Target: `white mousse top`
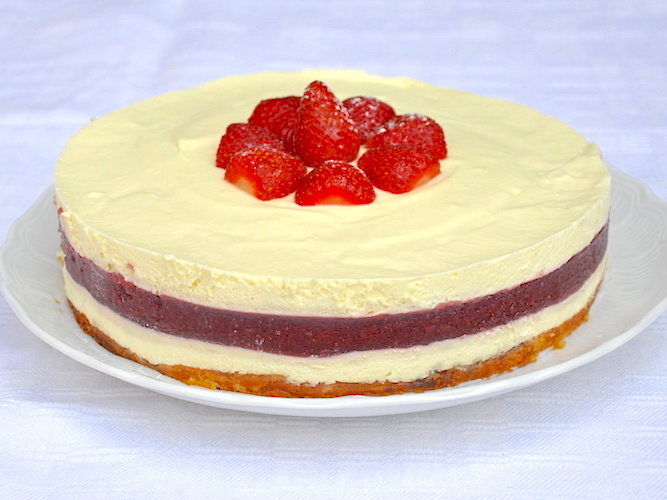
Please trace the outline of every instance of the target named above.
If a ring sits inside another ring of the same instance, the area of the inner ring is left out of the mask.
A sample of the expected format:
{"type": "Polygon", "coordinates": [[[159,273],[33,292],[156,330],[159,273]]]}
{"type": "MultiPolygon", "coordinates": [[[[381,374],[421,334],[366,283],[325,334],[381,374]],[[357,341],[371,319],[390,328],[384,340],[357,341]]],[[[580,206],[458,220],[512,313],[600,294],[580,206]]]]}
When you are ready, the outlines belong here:
{"type": "Polygon", "coordinates": [[[566,124],[524,106],[402,78],[384,78],[347,70],[324,70],[293,73],[265,73],[224,78],[193,89],[169,93],[116,111],[91,123],[70,140],[58,163],[55,182],[63,229],[77,251],[103,267],[153,291],[218,307],[271,313],[355,316],[429,308],[446,301],[467,299],[517,285],[557,268],[588,244],[606,222],[609,209],[609,174],[598,149],[566,124]],[[370,95],[390,103],[398,114],[418,112],[433,117],[444,129],[449,151],[439,176],[408,194],[397,195],[381,192],[372,204],[359,206],[297,206],[292,196],[263,202],[223,180],[224,171],[214,167],[217,144],[229,123],[246,121],[260,99],[301,94],[309,82],[324,80],[341,100],[354,95],[370,95]]]}

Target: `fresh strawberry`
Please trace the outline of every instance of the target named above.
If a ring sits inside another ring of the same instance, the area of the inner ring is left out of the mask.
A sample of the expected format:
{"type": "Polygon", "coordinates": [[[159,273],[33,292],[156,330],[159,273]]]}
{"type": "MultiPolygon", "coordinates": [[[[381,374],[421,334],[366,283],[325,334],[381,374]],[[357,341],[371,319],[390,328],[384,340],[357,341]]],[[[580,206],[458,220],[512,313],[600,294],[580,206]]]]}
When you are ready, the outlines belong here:
{"type": "Polygon", "coordinates": [[[225,133],[221,138],[217,151],[216,158],[216,167],[225,169],[229,160],[234,154],[248,148],[260,146],[284,151],[284,147],[280,139],[274,134],[265,128],[256,125],[241,123],[233,123],[228,126],[225,133]]]}
{"type": "Polygon", "coordinates": [[[374,132],[365,144],[370,148],[391,145],[411,145],[422,149],[436,159],[444,159],[447,155],[447,148],[443,130],[439,124],[432,119],[424,115],[416,113],[398,115],[388,121],[374,132]]]}
{"type": "Polygon", "coordinates": [[[290,141],[293,129],[296,125],[299,107],[301,98],[297,96],[286,96],[288,97],[274,98],[263,100],[256,106],[252,114],[248,120],[248,123],[266,128],[272,132],[282,140],[285,145],[286,150],[290,151],[290,141]]]}
{"type": "Polygon", "coordinates": [[[286,196],[295,190],[298,184],[307,172],[307,168],[300,159],[286,152],[262,147],[254,147],[236,153],[229,160],[225,174],[225,179],[229,182],[246,191],[261,200],[268,200],[286,196]]]}
{"type": "Polygon", "coordinates": [[[373,97],[365,96],[356,96],[344,100],[343,104],[348,111],[358,130],[362,144],[364,144],[373,132],[379,127],[396,115],[394,109],[388,104],[373,97]]]}
{"type": "Polygon", "coordinates": [[[325,83],[318,81],[314,81],[307,86],[301,99],[294,136],[294,151],[309,166],[315,167],[327,160],[353,161],[357,156],[360,145],[360,140],[358,131],[348,112],[325,83]]]}
{"type": "Polygon", "coordinates": [[[295,202],[301,206],[324,204],[369,204],[375,199],[375,191],[367,176],[358,168],[345,162],[329,160],[311,171],[302,181],[295,194],[295,202]]]}
{"type": "Polygon", "coordinates": [[[439,161],[423,151],[412,146],[398,145],[388,145],[367,150],[360,158],[358,162],[359,167],[366,173],[373,184],[379,189],[397,194],[408,192],[431,179],[441,171],[439,161]]]}

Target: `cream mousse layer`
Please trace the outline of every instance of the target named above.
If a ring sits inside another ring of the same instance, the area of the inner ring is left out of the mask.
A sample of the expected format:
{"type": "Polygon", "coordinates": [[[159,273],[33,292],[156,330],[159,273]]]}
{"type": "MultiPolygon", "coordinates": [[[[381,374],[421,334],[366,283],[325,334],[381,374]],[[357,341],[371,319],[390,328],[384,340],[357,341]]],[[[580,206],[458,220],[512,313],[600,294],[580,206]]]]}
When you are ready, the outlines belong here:
{"type": "Polygon", "coordinates": [[[66,295],[75,308],[86,316],[89,322],[116,342],[154,365],[180,365],[231,373],[284,375],[293,384],[310,384],[344,382],[371,383],[378,381],[396,382],[417,380],[443,370],[468,366],[500,355],[546,331],[558,326],[574,316],[592,301],[602,280],[605,268],[604,260],[582,287],[563,301],[517,320],[483,332],[409,348],[360,351],[325,357],[305,357],[281,355],[182,338],[140,326],[98,303],[85,288],[78,284],[64,271],[66,295]]]}
{"type": "Polygon", "coordinates": [[[347,70],[323,70],[292,73],[264,73],[224,78],[193,89],[173,92],[132,105],[93,121],[69,141],[57,164],[55,184],[62,231],[75,250],[98,266],[156,294],[223,309],[286,315],[356,317],[431,309],[442,303],[472,299],[516,286],[557,269],[588,244],[608,221],[610,178],[598,148],[564,123],[524,106],[402,78],[385,78],[347,70]],[[450,154],[441,164],[443,173],[409,194],[395,195],[379,191],[375,202],[361,206],[297,206],[292,196],[264,203],[223,180],[223,172],[213,166],[217,145],[228,124],[246,121],[260,99],[301,94],[308,83],[317,79],[326,82],[341,100],[354,95],[371,95],[390,103],[399,114],[416,112],[431,116],[443,126],[450,154]]]}

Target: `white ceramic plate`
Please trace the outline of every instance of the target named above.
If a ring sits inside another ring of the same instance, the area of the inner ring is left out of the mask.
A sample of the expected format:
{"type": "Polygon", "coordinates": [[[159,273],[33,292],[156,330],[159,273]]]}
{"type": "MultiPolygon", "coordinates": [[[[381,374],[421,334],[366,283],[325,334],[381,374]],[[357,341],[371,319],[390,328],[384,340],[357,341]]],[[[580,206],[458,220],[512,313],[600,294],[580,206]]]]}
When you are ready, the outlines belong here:
{"type": "Polygon", "coordinates": [[[185,385],[142,366],[109,353],[81,331],[66,304],[59,263],[55,260],[58,247],[57,221],[53,202],[53,188],[48,188],[14,224],[0,253],[0,273],[3,277],[2,288],[7,300],[23,323],[38,336],[58,350],[83,364],[132,384],[176,398],[210,406],[261,413],[299,416],[350,417],[407,413],[447,407],[480,400],[535,384],[588,363],[616,349],[635,336],[667,308],[667,204],[656,198],[645,185],[612,168],[613,181],[609,268],[605,281],[591,312],[591,320],[570,335],[566,348],[543,353],[537,362],[509,373],[455,387],[418,394],[408,394],[379,397],[349,396],[330,399],[304,399],[272,398],[212,390],[185,385]]]}

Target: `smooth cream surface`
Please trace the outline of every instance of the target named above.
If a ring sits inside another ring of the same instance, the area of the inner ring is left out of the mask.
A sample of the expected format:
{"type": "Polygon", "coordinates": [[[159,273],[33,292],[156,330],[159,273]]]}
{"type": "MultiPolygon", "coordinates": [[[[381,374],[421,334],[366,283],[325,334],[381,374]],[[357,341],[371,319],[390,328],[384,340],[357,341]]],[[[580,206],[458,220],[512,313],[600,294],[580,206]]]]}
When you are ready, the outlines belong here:
{"type": "Polygon", "coordinates": [[[237,310],[304,315],[357,316],[425,309],[453,300],[463,300],[515,286],[559,267],[573,254],[584,248],[607,221],[609,209],[609,175],[597,148],[564,123],[521,105],[438,87],[405,78],[381,78],[346,69],[290,73],[269,73],[225,78],[193,89],[169,93],[128,107],[94,121],[69,141],[56,169],[56,189],[63,230],[76,250],[108,271],[118,272],[145,289],[198,303],[237,310]],[[216,146],[228,123],[246,121],[259,99],[301,94],[308,83],[316,79],[325,81],[341,100],[354,95],[371,95],[390,103],[398,113],[418,112],[433,117],[444,129],[450,153],[439,176],[409,194],[394,195],[380,191],[371,205],[299,207],[292,196],[263,203],[223,180],[223,171],[214,167],[216,146]]]}

